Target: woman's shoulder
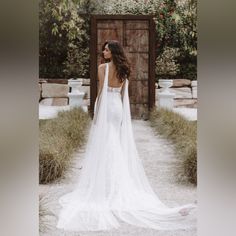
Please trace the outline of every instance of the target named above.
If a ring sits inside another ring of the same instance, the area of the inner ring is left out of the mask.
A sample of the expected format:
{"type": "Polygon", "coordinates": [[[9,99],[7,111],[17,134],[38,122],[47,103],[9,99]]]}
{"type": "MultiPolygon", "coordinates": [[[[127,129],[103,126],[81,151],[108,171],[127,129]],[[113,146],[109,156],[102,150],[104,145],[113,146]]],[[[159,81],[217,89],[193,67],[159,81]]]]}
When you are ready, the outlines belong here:
{"type": "Polygon", "coordinates": [[[99,69],[104,69],[106,65],[106,63],[103,63],[99,65],[98,68],[99,69]]]}

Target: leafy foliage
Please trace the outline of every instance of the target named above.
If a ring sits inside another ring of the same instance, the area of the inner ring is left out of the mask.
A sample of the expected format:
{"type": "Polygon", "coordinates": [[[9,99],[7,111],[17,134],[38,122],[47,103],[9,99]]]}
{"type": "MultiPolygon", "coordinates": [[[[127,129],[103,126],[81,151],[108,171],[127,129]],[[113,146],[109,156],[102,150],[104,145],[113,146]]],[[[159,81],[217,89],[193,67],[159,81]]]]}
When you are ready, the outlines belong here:
{"type": "Polygon", "coordinates": [[[168,77],[174,75],[176,75],[179,70],[179,64],[177,63],[175,58],[179,55],[178,53],[178,49],[174,48],[166,47],[163,53],[157,57],[156,61],[156,65],[155,69],[156,73],[158,76],[158,78],[163,78],[168,77]]]}
{"type": "MultiPolygon", "coordinates": [[[[176,65],[179,65],[179,69],[176,74],[184,78],[193,79],[197,79],[197,0],[187,0],[183,1],[171,0],[101,0],[97,1],[93,0],[40,0],[40,77],[89,77],[89,65],[90,17],[92,13],[99,14],[123,14],[146,15],[152,15],[156,26],[156,40],[155,44],[156,48],[156,55],[161,56],[169,48],[178,49],[179,54],[176,58],[176,65]]],[[[169,77],[173,77],[173,71],[170,71],[169,77]]],[[[159,72],[157,67],[157,77],[159,72]]]]}
{"type": "Polygon", "coordinates": [[[197,0],[187,0],[184,5],[180,5],[177,10],[179,15],[181,16],[181,20],[179,23],[179,33],[180,43],[179,41],[180,55],[178,59],[178,60],[180,64],[180,71],[179,75],[185,78],[191,79],[192,80],[196,80],[197,78],[197,0]]]}
{"type": "MultiPolygon", "coordinates": [[[[177,74],[185,78],[196,79],[197,75],[197,24],[196,26],[197,18],[197,1],[195,0],[178,1],[174,0],[143,0],[139,1],[131,0],[109,0],[101,2],[105,5],[99,14],[124,14],[147,15],[152,15],[156,26],[156,43],[155,41],[156,48],[156,55],[162,57],[161,54],[165,52],[169,48],[174,48],[178,49],[179,55],[176,59],[179,64],[179,69],[177,74]]],[[[173,77],[173,72],[170,71],[169,77],[173,77]]]]}
{"type": "Polygon", "coordinates": [[[88,76],[89,54],[88,42],[89,38],[87,30],[87,24],[83,18],[78,15],[78,3],[81,1],[63,0],[41,0],[40,5],[40,77],[69,77],[80,76],[84,77],[88,76]]]}

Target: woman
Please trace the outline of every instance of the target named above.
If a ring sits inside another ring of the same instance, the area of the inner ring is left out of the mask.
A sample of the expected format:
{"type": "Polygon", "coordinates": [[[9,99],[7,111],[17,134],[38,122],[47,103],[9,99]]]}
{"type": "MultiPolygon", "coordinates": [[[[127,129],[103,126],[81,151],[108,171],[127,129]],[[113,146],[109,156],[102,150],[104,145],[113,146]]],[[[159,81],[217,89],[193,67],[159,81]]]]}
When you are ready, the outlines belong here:
{"type": "Polygon", "coordinates": [[[61,197],[59,201],[62,206],[57,227],[69,231],[87,231],[108,230],[120,227],[119,220],[136,226],[156,229],[157,230],[173,230],[191,228],[196,226],[196,222],[191,210],[196,208],[196,204],[187,204],[182,206],[170,208],[160,201],[158,197],[152,189],[147,178],[140,159],[138,155],[133,135],[130,111],[128,89],[130,70],[129,64],[121,46],[117,41],[111,40],[103,44],[103,54],[104,58],[109,63],[101,64],[98,68],[99,90],[95,105],[95,114],[90,131],[84,159],[81,174],[73,191],[61,197]]]}
{"type": "MultiPolygon", "coordinates": [[[[130,66],[128,61],[121,46],[118,42],[113,40],[109,44],[109,48],[108,46],[108,42],[105,42],[103,46],[102,47],[102,55],[105,62],[109,61],[108,66],[109,66],[108,85],[108,90],[111,91],[115,91],[121,92],[122,97],[123,96],[124,88],[123,86],[125,82],[126,78],[128,78],[130,74],[130,66]],[[113,54],[114,56],[111,55],[113,54]]],[[[97,100],[99,100],[95,102],[95,115],[97,114],[96,110],[96,106],[99,101],[100,96],[104,82],[106,66],[106,63],[105,63],[98,66],[98,74],[99,86],[97,100]]],[[[123,111],[116,110],[114,111],[118,113],[119,116],[122,112],[123,111]]],[[[120,104],[122,107],[121,101],[120,99],[120,104]]],[[[94,122],[95,120],[96,122],[96,116],[95,118],[94,122]]]]}

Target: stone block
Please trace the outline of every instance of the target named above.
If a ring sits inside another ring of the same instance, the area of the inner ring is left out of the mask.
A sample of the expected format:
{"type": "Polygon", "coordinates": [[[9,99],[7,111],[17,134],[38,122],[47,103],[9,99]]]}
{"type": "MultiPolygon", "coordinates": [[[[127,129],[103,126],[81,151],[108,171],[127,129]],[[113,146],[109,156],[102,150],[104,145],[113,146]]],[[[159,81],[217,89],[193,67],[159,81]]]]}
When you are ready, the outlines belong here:
{"type": "Polygon", "coordinates": [[[87,79],[83,79],[83,85],[90,85],[90,79],[89,78],[87,79]]]}
{"type": "Polygon", "coordinates": [[[192,98],[192,93],[191,88],[187,87],[182,87],[180,88],[169,88],[169,91],[173,93],[175,93],[175,99],[178,98],[192,98]]]}
{"type": "Polygon", "coordinates": [[[90,99],[90,86],[82,86],[79,88],[79,92],[80,91],[85,93],[85,97],[88,99],[90,99]]]}
{"type": "Polygon", "coordinates": [[[197,108],[197,99],[174,99],[174,107],[184,107],[197,108]]]}
{"type": "Polygon", "coordinates": [[[53,98],[43,98],[40,102],[41,105],[51,106],[52,104],[52,102],[53,98]]]}
{"type": "Polygon", "coordinates": [[[197,98],[197,87],[192,87],[192,98],[197,98]]]}
{"type": "Polygon", "coordinates": [[[47,79],[48,84],[49,83],[60,84],[68,84],[68,79],[62,78],[51,78],[47,79]]]}
{"type": "Polygon", "coordinates": [[[43,98],[62,97],[68,97],[69,88],[68,84],[61,84],[47,83],[43,83],[42,86],[42,96],[43,98]]]}
{"type": "Polygon", "coordinates": [[[191,80],[191,86],[193,87],[197,87],[197,80],[193,80],[192,82],[191,80]]]}
{"type": "Polygon", "coordinates": [[[45,98],[41,100],[40,103],[41,105],[54,106],[64,106],[68,105],[68,98],[45,98]]]}
{"type": "MultiPolygon", "coordinates": [[[[192,98],[192,93],[191,88],[186,87],[178,88],[171,88],[173,87],[169,88],[169,90],[171,93],[175,93],[175,97],[174,97],[175,99],[180,98],[192,98]]],[[[156,89],[155,94],[156,100],[158,100],[158,93],[159,93],[164,89],[162,88],[158,89],[156,89]]]]}
{"type": "Polygon", "coordinates": [[[173,79],[173,83],[172,87],[187,87],[191,85],[191,80],[187,79],[173,79]]]}
{"type": "Polygon", "coordinates": [[[47,80],[42,78],[39,78],[39,83],[47,83],[47,80]]]}
{"type": "Polygon", "coordinates": [[[64,106],[68,105],[68,103],[69,99],[67,98],[53,98],[52,106],[64,106]]]}
{"type": "Polygon", "coordinates": [[[38,87],[39,85],[38,90],[38,96],[39,102],[42,96],[42,86],[39,82],[38,87]]]}

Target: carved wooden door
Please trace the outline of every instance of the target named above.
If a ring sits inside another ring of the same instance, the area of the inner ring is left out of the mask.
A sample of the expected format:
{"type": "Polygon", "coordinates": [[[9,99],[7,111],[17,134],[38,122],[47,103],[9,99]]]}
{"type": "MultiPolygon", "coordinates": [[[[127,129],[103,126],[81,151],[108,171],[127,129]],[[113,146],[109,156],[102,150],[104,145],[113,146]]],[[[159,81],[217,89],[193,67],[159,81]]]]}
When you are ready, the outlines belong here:
{"type": "Polygon", "coordinates": [[[92,17],[91,45],[90,49],[91,61],[90,71],[91,91],[91,107],[93,111],[94,104],[97,94],[97,67],[101,62],[101,56],[102,46],[105,41],[111,39],[119,41],[123,47],[128,58],[131,63],[131,70],[129,91],[131,111],[132,118],[139,119],[148,119],[148,112],[155,104],[155,61],[154,24],[151,16],[137,16],[123,15],[125,16],[110,15],[102,16],[94,15],[92,17]]]}

